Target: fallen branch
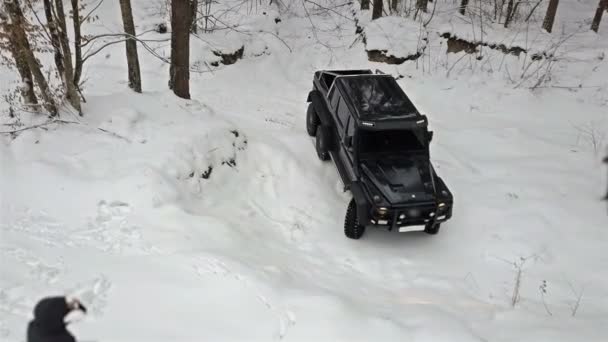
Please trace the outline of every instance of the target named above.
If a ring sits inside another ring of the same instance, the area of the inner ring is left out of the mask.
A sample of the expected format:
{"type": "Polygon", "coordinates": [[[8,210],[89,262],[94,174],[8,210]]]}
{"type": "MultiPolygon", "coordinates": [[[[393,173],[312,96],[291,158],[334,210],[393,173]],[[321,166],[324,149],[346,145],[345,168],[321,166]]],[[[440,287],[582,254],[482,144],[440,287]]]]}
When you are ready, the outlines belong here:
{"type": "Polygon", "coordinates": [[[28,130],[42,127],[57,123],[74,124],[79,124],[78,122],[55,119],[57,120],[53,120],[43,123],[14,130],[10,131],[0,131],[0,134],[13,134],[21,132],[28,130]]]}

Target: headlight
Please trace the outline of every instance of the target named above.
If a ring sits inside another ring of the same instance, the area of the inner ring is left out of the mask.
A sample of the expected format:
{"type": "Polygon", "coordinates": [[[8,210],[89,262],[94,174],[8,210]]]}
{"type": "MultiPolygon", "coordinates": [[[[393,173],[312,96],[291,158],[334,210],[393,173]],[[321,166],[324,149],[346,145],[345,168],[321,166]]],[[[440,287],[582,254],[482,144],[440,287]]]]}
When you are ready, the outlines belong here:
{"type": "Polygon", "coordinates": [[[377,208],[377,213],[381,215],[384,215],[388,213],[388,209],[384,207],[379,207],[381,208],[377,208]]]}
{"type": "Polygon", "coordinates": [[[445,203],[439,203],[438,206],[440,208],[444,207],[445,205],[445,203]]]}
{"type": "Polygon", "coordinates": [[[381,218],[385,217],[388,213],[388,209],[385,207],[379,207],[375,209],[376,216],[379,218],[381,218]]]}

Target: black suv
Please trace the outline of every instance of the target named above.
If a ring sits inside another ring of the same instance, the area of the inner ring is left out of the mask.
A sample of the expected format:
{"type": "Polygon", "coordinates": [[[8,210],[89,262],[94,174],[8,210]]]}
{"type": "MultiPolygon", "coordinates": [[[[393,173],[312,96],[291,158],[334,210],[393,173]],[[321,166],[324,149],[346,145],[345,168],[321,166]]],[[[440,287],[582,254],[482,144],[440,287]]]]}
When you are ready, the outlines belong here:
{"type": "Polygon", "coordinates": [[[437,175],[430,160],[429,147],[434,132],[429,131],[427,117],[419,112],[391,75],[365,70],[325,70],[314,72],[313,89],[309,94],[306,127],[309,135],[314,136],[317,155],[323,161],[333,159],[346,191],[350,190],[353,197],[348,206],[344,224],[345,236],[359,240],[368,225],[384,227],[391,231],[410,231],[413,226],[424,226],[424,231],[430,234],[437,234],[441,224],[452,217],[453,196],[442,179],[437,175]]]}

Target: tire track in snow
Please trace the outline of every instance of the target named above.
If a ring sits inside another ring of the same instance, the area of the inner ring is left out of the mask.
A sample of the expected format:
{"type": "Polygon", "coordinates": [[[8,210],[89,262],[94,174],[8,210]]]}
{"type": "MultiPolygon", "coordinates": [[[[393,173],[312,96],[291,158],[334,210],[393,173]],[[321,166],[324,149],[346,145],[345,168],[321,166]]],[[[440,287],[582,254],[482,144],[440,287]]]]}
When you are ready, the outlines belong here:
{"type": "Polygon", "coordinates": [[[282,309],[272,303],[247,277],[240,273],[233,271],[231,267],[227,265],[224,261],[214,257],[198,257],[196,261],[193,265],[195,272],[200,276],[216,276],[227,277],[236,280],[246,288],[253,292],[258,301],[277,316],[278,320],[278,329],[275,338],[279,339],[283,339],[286,335],[290,327],[296,324],[296,314],[288,309],[282,309]]]}

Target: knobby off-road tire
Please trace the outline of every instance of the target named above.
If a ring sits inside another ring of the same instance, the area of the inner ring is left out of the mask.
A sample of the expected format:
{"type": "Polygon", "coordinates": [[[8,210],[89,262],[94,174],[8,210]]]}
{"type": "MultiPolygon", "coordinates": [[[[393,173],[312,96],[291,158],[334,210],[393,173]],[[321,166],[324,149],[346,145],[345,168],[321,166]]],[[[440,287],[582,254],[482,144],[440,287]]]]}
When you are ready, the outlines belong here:
{"type": "Polygon", "coordinates": [[[345,218],[344,227],[344,232],[347,237],[351,239],[360,239],[365,231],[365,226],[361,225],[358,219],[357,212],[357,208],[356,203],[354,199],[352,199],[349,204],[347,210],[345,218]]]}
{"type": "Polygon", "coordinates": [[[440,224],[438,223],[434,223],[436,224],[426,224],[425,227],[425,233],[432,235],[437,235],[440,229],[440,224]]]}
{"type": "Polygon", "coordinates": [[[327,130],[320,124],[317,128],[315,138],[315,146],[317,154],[320,160],[325,161],[329,160],[330,156],[328,146],[328,141],[329,139],[327,130]]]}
{"type": "Polygon", "coordinates": [[[319,125],[319,119],[315,109],[313,103],[311,102],[308,107],[307,111],[306,120],[306,128],[307,132],[311,137],[316,135],[317,129],[319,125]]]}

